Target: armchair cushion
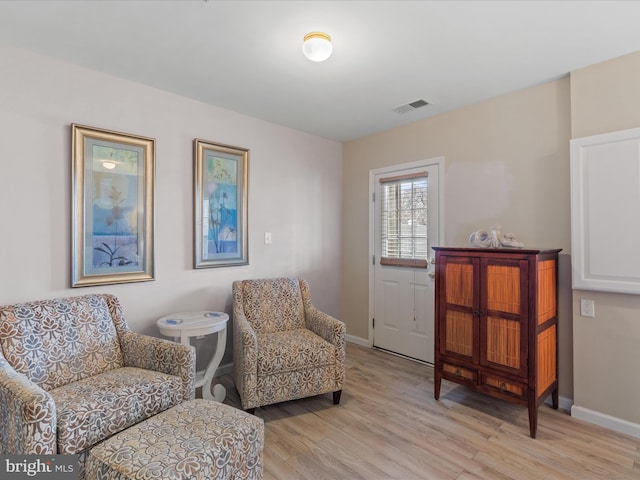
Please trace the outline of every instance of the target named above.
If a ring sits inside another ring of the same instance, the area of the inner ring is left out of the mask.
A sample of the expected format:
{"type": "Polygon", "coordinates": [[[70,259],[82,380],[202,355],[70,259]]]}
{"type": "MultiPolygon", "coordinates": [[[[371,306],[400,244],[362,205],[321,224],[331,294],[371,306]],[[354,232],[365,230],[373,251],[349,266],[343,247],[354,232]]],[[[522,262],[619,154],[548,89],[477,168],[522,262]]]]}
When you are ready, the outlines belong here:
{"type": "Polygon", "coordinates": [[[285,373],[305,369],[334,365],[336,357],[335,347],[309,330],[305,329],[298,329],[257,335],[258,348],[257,369],[258,375],[263,376],[279,373],[285,373]]]}
{"type": "Polygon", "coordinates": [[[145,419],[180,403],[182,395],[180,378],[148,370],[130,367],[126,367],[110,371],[61,387],[50,392],[57,407],[58,454],[76,454],[113,435],[145,419]]]}

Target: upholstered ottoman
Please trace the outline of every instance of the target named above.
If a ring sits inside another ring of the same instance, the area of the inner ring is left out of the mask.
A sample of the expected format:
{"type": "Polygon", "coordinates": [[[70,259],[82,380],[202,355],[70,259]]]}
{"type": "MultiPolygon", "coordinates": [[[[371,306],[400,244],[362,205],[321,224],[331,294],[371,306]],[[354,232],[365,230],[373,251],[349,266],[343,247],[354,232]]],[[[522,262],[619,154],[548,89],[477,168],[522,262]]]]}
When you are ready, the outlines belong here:
{"type": "Polygon", "coordinates": [[[262,479],[263,469],[264,424],[261,419],[238,409],[213,401],[195,399],[178,405],[121,432],[94,447],[89,454],[86,466],[86,480],[160,479],[165,480],[211,480],[262,479]]]}

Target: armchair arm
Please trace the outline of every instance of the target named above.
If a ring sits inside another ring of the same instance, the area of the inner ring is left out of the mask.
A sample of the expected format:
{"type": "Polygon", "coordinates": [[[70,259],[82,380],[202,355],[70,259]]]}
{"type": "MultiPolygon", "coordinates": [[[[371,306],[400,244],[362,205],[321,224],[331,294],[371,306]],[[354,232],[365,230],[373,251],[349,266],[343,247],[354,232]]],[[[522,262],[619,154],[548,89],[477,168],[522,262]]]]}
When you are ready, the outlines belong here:
{"type": "Polygon", "coordinates": [[[346,326],[344,322],[340,321],[319,310],[312,304],[310,294],[308,282],[305,280],[300,280],[300,286],[304,307],[306,326],[307,328],[334,346],[336,350],[336,389],[341,389],[344,383],[345,374],[346,334],[346,326]]]}
{"type": "Polygon", "coordinates": [[[234,378],[236,387],[239,391],[243,409],[249,409],[258,406],[257,389],[257,368],[258,348],[257,337],[255,332],[242,311],[234,307],[233,318],[233,344],[234,378]]]}
{"type": "Polygon", "coordinates": [[[305,316],[307,328],[324,339],[335,347],[336,355],[336,390],[342,389],[344,383],[345,371],[346,327],[344,322],[338,320],[310,305],[305,305],[305,316]]]}
{"type": "Polygon", "coordinates": [[[307,328],[328,342],[334,345],[336,354],[336,390],[342,389],[344,382],[345,374],[346,332],[346,326],[344,322],[338,320],[310,305],[305,305],[305,318],[307,328]]]}
{"type": "Polygon", "coordinates": [[[323,312],[312,306],[308,306],[305,310],[305,318],[307,328],[337,348],[344,351],[345,347],[346,327],[344,323],[323,312]]]}
{"type": "Polygon", "coordinates": [[[52,397],[45,391],[23,375],[15,371],[0,352],[0,425],[0,454],[57,454],[56,408],[52,397]]]}
{"type": "Polygon", "coordinates": [[[182,345],[168,340],[145,335],[128,330],[120,331],[120,340],[123,353],[125,366],[137,367],[177,376],[182,379],[183,389],[183,400],[186,401],[195,398],[195,379],[196,357],[194,347],[182,345]]]}

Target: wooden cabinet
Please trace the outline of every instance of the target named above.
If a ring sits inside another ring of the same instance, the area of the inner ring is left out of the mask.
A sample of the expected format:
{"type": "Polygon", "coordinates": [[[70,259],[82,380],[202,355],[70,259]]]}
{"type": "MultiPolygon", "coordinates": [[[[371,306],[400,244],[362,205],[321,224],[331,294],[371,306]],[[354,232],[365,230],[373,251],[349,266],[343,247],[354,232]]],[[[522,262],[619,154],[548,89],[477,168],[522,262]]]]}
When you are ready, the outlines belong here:
{"type": "Polygon", "coordinates": [[[436,247],[435,309],[435,399],[439,398],[442,379],[458,383],[498,398],[528,406],[530,434],[533,439],[536,435],[538,406],[551,394],[553,408],[558,408],[557,341],[557,275],[559,250],[459,248],[436,247]]]}

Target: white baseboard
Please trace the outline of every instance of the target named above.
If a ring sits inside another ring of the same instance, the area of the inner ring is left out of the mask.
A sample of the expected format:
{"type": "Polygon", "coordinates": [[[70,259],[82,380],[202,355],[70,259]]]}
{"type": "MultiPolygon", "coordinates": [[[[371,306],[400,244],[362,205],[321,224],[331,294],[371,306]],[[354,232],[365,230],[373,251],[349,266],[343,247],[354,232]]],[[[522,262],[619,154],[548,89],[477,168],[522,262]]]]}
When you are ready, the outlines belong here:
{"type": "MultiPolygon", "coordinates": [[[[573,406],[573,401],[571,398],[559,396],[559,409],[564,411],[571,412],[572,404],[573,406]]],[[[552,406],[552,397],[548,396],[544,403],[549,406],[552,406]]]]}
{"type": "Polygon", "coordinates": [[[345,338],[347,342],[356,344],[365,347],[370,347],[368,339],[363,338],[350,335],[347,334],[345,338]]]}
{"type": "Polygon", "coordinates": [[[572,417],[610,429],[620,433],[626,434],[640,439],[640,424],[630,422],[626,420],[615,417],[579,406],[573,405],[571,408],[571,413],[572,417]]]}

